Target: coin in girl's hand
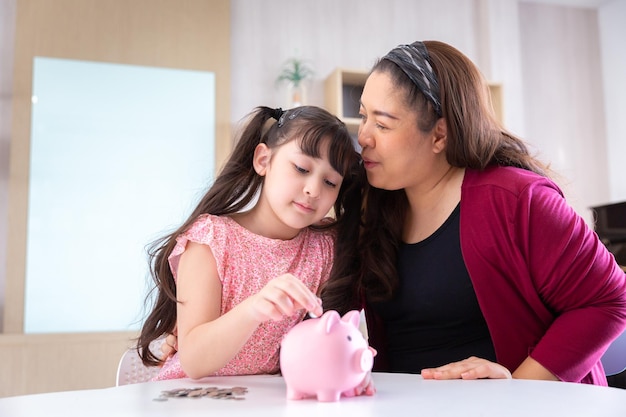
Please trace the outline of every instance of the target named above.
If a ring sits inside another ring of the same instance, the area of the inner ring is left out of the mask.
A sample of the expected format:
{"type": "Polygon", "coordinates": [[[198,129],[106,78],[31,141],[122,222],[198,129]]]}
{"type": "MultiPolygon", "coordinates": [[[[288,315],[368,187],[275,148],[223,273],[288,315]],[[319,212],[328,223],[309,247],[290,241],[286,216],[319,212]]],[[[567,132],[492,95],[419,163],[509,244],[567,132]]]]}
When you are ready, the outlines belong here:
{"type": "MultiPolygon", "coordinates": [[[[308,311],[308,313],[309,317],[314,319],[319,317],[314,312],[310,311],[308,311]]],[[[318,303],[321,308],[322,306],[322,299],[318,297],[317,296],[318,303]]]]}

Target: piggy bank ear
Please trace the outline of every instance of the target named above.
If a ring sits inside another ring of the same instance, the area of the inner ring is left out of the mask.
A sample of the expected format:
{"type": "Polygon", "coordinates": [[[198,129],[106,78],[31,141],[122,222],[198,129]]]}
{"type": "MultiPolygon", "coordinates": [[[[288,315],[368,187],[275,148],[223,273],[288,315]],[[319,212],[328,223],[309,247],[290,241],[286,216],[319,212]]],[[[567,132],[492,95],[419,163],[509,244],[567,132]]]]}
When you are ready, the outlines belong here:
{"type": "Polygon", "coordinates": [[[360,319],[360,312],[356,310],[354,310],[347,312],[341,319],[342,321],[351,323],[354,327],[358,328],[359,327],[360,319]]]}
{"type": "Polygon", "coordinates": [[[318,325],[322,332],[327,334],[330,333],[333,327],[341,321],[340,316],[335,310],[330,310],[323,314],[319,321],[318,325]]]}

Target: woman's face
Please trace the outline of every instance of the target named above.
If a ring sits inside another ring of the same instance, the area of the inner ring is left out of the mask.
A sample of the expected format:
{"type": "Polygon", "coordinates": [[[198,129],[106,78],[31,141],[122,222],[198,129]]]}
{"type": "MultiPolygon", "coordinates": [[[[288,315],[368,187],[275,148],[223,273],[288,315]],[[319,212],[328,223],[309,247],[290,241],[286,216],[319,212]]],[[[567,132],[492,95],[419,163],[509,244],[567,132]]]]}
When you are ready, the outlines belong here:
{"type": "Polygon", "coordinates": [[[358,141],[362,149],[361,153],[369,184],[377,188],[392,190],[411,188],[427,181],[435,163],[439,160],[435,145],[434,133],[425,133],[419,130],[417,124],[418,117],[417,110],[407,107],[403,98],[403,93],[392,84],[391,79],[386,73],[374,72],[367,78],[361,98],[360,114],[361,120],[358,135],[358,141]]]}

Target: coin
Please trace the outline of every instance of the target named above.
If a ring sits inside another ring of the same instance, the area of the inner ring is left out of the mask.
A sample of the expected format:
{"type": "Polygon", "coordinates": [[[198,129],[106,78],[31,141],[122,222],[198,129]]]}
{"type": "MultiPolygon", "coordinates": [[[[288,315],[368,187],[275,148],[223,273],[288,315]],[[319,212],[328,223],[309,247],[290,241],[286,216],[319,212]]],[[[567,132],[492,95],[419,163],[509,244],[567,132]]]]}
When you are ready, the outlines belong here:
{"type": "Polygon", "coordinates": [[[244,395],[248,392],[248,388],[239,386],[230,388],[220,388],[214,386],[210,387],[181,388],[162,391],[160,396],[152,400],[157,401],[166,401],[170,398],[179,398],[184,397],[195,398],[206,397],[216,399],[228,399],[241,400],[245,399],[244,395]]]}

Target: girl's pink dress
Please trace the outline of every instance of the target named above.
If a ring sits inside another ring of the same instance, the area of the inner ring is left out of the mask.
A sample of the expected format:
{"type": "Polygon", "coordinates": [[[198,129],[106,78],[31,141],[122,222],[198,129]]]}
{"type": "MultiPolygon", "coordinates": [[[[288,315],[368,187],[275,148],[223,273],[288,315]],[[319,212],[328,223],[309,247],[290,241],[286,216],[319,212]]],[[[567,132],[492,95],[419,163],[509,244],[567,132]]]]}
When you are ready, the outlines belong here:
{"type": "MultiPolygon", "coordinates": [[[[292,240],[280,240],[267,238],[252,233],[227,216],[201,215],[191,227],[177,238],[177,244],[169,258],[169,262],[175,279],[180,257],[189,241],[209,245],[217,263],[218,274],[222,284],[222,297],[221,314],[224,314],[248,297],[259,292],[271,279],[289,272],[299,278],[313,293],[317,293],[320,285],[328,279],[333,260],[333,249],[334,241],[331,233],[304,229],[292,240]]],[[[240,375],[277,373],[279,369],[279,352],[280,342],[287,331],[302,320],[306,312],[302,311],[298,314],[285,318],[279,322],[268,321],[261,324],[236,356],[214,375],[240,375]]],[[[187,377],[180,365],[178,355],[174,355],[165,362],[156,380],[183,378],[187,377]]]]}

